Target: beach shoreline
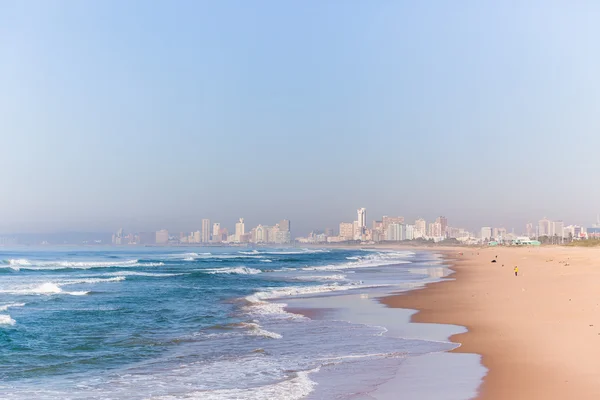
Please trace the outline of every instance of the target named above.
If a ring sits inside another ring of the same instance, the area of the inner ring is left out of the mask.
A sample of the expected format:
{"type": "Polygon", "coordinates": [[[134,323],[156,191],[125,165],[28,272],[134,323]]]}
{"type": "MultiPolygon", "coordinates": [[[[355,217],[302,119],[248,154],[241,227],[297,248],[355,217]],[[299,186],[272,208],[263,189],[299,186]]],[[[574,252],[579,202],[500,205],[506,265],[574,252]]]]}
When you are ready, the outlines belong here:
{"type": "Polygon", "coordinates": [[[450,340],[461,345],[452,352],[481,354],[483,365],[489,370],[479,389],[477,399],[600,399],[600,362],[594,355],[600,351],[600,300],[595,294],[595,283],[600,281],[600,250],[561,247],[522,248],[507,248],[459,249],[437,249],[445,258],[454,273],[449,280],[428,284],[424,289],[401,293],[379,299],[387,307],[419,310],[411,318],[411,322],[461,325],[467,328],[467,332],[452,336],[450,340]],[[514,265],[519,265],[519,276],[514,276],[514,265]]]}

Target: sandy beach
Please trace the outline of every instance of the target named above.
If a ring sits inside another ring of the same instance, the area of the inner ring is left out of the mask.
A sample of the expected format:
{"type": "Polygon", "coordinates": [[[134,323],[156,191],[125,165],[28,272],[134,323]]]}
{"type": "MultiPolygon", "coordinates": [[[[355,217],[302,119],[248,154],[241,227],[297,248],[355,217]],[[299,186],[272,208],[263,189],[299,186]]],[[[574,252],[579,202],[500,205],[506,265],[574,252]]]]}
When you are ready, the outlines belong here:
{"type": "Polygon", "coordinates": [[[454,249],[444,251],[454,271],[453,280],[431,284],[427,288],[384,298],[382,302],[388,306],[420,310],[413,317],[413,321],[462,325],[468,328],[467,333],[454,336],[450,340],[462,344],[455,352],[482,354],[482,363],[489,371],[479,390],[479,399],[600,399],[600,249],[553,247],[535,248],[512,248],[454,249]],[[520,268],[516,278],[513,271],[514,265],[520,268]]]}

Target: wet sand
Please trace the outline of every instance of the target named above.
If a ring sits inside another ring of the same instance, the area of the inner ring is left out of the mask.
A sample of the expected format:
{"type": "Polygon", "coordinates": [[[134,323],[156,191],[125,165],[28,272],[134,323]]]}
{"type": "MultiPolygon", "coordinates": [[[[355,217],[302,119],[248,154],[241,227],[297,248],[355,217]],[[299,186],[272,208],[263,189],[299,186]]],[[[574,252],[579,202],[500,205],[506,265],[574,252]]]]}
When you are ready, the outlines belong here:
{"type": "Polygon", "coordinates": [[[454,352],[482,354],[482,363],[489,370],[479,390],[479,399],[600,399],[600,249],[553,247],[529,248],[448,249],[444,252],[455,270],[454,280],[430,284],[427,288],[386,297],[380,301],[387,306],[420,310],[412,318],[413,322],[452,324],[466,326],[469,332],[453,336],[451,340],[462,345],[454,352]],[[515,277],[512,269],[517,264],[519,268],[519,276],[515,277]],[[497,263],[491,262],[497,256],[497,263]]]}

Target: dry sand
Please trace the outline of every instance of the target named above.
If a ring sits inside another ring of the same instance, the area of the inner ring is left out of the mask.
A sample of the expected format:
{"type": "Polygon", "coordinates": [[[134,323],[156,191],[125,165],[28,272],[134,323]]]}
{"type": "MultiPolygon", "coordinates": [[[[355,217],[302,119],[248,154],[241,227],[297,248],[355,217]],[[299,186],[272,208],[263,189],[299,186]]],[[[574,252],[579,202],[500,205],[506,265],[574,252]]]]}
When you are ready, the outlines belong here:
{"type": "Polygon", "coordinates": [[[413,322],[430,322],[463,325],[470,331],[450,338],[461,345],[457,352],[481,354],[483,363],[489,370],[479,391],[479,398],[509,400],[528,399],[600,399],[600,249],[555,247],[523,248],[452,249],[446,252],[453,265],[455,280],[431,284],[427,288],[385,298],[381,301],[388,306],[421,310],[413,316],[413,322]],[[516,264],[519,268],[519,276],[515,278],[513,269],[516,264]],[[497,263],[491,263],[497,254],[497,263]]]}

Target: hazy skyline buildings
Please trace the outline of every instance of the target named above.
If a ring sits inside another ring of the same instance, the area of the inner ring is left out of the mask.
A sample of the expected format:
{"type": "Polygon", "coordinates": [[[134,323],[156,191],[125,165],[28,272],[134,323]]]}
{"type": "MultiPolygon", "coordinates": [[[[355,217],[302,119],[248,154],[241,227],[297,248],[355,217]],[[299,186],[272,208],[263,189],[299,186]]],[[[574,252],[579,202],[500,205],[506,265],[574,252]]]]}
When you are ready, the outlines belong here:
{"type": "Polygon", "coordinates": [[[157,231],[156,234],[155,243],[158,244],[167,244],[169,240],[169,234],[168,230],[164,229],[157,231]]]}
{"type": "Polygon", "coordinates": [[[243,235],[245,235],[245,229],[244,218],[239,218],[239,221],[236,223],[235,228],[234,241],[240,243],[242,240],[243,235]]]}
{"type": "Polygon", "coordinates": [[[204,243],[209,243],[211,240],[211,229],[210,220],[208,219],[202,219],[201,236],[201,242],[204,243]]]}

